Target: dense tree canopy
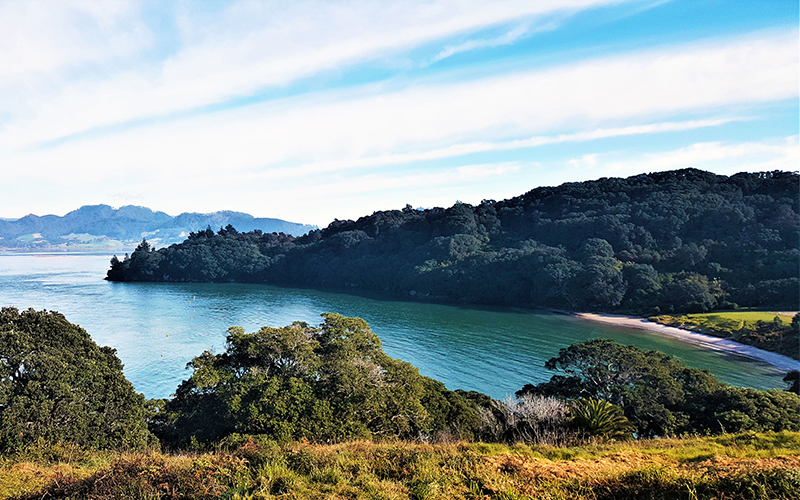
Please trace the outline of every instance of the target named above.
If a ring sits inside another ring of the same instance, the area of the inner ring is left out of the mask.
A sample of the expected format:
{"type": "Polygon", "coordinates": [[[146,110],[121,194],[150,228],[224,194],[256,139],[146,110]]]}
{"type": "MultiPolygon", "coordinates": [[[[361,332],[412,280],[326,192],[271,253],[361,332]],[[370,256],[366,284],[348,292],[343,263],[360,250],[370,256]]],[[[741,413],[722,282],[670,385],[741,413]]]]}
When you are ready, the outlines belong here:
{"type": "Polygon", "coordinates": [[[343,317],[337,314],[323,314],[324,321],[318,328],[299,322],[280,328],[265,327],[254,333],[246,333],[238,326],[228,330],[226,351],[221,354],[204,353],[191,361],[192,376],[178,387],[175,397],[168,402],[155,422],[157,432],[167,444],[185,444],[193,439],[202,442],[214,441],[232,433],[267,435],[277,440],[294,440],[302,438],[317,440],[337,440],[378,437],[420,437],[445,429],[470,439],[481,423],[476,406],[460,394],[446,390],[442,384],[419,375],[417,369],[405,362],[391,358],[384,353],[379,339],[362,319],[343,317]]]}
{"type": "Polygon", "coordinates": [[[52,443],[61,441],[97,448],[143,448],[152,437],[146,429],[144,399],[123,375],[121,363],[111,348],[97,346],[84,329],[69,322],[60,313],[29,310],[21,312],[14,308],[3,308],[0,312],[0,451],[14,450],[42,439],[52,443]]]}
{"type": "MultiPolygon", "coordinates": [[[[113,349],[97,346],[83,329],[54,312],[2,308],[0,312],[0,452],[16,451],[40,439],[50,443],[67,442],[94,448],[141,448],[155,442],[146,425],[168,446],[212,445],[230,434],[256,434],[279,440],[340,441],[357,438],[426,438],[440,434],[463,439],[510,440],[538,439],[553,444],[570,438],[571,433],[609,438],[626,436],[634,427],[638,436],[658,436],[688,432],[716,433],[723,432],[800,430],[800,395],[790,391],[762,391],[725,385],[706,371],[686,367],[678,360],[657,351],[644,351],[607,340],[592,340],[569,346],[545,364],[557,373],[548,382],[522,387],[515,403],[496,402],[481,393],[447,390],[443,384],[420,375],[414,366],[384,354],[380,340],[364,320],[326,312],[319,327],[297,322],[281,328],[265,327],[251,334],[236,326],[228,330],[226,349],[221,355],[206,351],[189,362],[192,375],[179,385],[173,399],[144,401],[122,374],[122,366],[113,349]]],[[[785,379],[791,384],[797,379],[795,371],[785,379]]]]}
{"type": "Polygon", "coordinates": [[[572,345],[559,351],[559,355],[546,362],[546,368],[558,372],[547,382],[523,387],[517,394],[553,396],[567,399],[586,398],[597,398],[620,406],[642,436],[660,436],[690,432],[719,432],[800,430],[800,397],[792,392],[774,390],[764,391],[730,386],[722,383],[707,371],[687,367],[679,360],[658,351],[644,351],[631,346],[621,346],[610,340],[596,339],[572,345]]]}
{"type": "Polygon", "coordinates": [[[241,233],[229,226],[216,233],[210,229],[190,234],[185,242],[155,251],[144,242],[129,258],[113,260],[107,279],[122,281],[150,281],[243,282],[379,290],[417,299],[578,309],[623,310],[646,314],[674,312],[700,312],[733,305],[793,309],[800,294],[800,203],[798,174],[783,172],[743,173],[728,177],[692,169],[537,188],[521,196],[498,202],[486,199],[477,206],[459,203],[449,208],[411,209],[377,212],[354,221],[335,221],[327,227],[297,238],[282,234],[241,233]]]}

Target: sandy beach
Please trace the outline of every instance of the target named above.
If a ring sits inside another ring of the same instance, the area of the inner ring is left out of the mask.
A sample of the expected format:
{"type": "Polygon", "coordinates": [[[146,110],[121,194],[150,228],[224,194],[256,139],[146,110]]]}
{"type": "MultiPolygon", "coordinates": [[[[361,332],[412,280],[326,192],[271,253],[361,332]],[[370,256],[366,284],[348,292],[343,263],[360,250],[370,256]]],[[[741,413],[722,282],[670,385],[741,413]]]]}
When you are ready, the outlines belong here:
{"type": "Polygon", "coordinates": [[[753,359],[762,361],[785,371],[800,370],[800,362],[787,356],[746,345],[729,340],[651,322],[646,319],[637,317],[606,314],[586,313],[576,313],[575,317],[601,323],[630,328],[642,329],[663,335],[673,336],[694,344],[700,345],[707,348],[732,352],[753,359]]]}

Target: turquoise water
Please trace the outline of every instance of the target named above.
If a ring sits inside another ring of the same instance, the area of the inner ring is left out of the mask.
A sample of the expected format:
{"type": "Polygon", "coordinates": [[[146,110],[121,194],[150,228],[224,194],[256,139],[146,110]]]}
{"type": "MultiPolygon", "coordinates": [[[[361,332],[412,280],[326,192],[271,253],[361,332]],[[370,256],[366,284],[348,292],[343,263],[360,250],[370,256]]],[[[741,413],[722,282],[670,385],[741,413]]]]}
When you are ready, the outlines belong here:
{"type": "Polygon", "coordinates": [[[547,381],[552,374],[543,368],[544,362],[572,343],[600,337],[646,349],[657,349],[684,360],[690,366],[707,369],[730,384],[760,388],[784,388],[783,373],[766,364],[735,355],[708,350],[648,332],[597,324],[564,315],[516,309],[453,306],[389,300],[304,289],[290,289],[259,285],[219,284],[110,283],[103,280],[111,256],[107,255],[0,255],[0,306],[54,310],[86,329],[98,344],[113,347],[124,364],[125,374],[145,397],[168,397],[188,375],[185,364],[205,350],[224,352],[226,329],[237,324],[250,333],[263,326],[283,326],[297,320],[318,324],[324,311],[365,318],[381,339],[386,353],[416,365],[422,374],[442,381],[451,389],[478,390],[498,399],[513,393],[527,383],[547,381]]]}

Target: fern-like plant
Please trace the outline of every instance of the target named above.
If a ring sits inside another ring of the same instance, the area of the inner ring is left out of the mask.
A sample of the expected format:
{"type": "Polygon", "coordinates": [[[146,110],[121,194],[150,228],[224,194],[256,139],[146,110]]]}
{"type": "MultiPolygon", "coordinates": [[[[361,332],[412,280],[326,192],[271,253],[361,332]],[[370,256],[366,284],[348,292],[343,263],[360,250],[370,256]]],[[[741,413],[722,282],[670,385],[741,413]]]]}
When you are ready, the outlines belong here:
{"type": "Polygon", "coordinates": [[[570,404],[570,413],[573,425],[585,435],[606,440],[618,440],[631,438],[633,433],[636,429],[623,414],[623,410],[618,406],[603,400],[592,398],[573,400],[570,404]]]}

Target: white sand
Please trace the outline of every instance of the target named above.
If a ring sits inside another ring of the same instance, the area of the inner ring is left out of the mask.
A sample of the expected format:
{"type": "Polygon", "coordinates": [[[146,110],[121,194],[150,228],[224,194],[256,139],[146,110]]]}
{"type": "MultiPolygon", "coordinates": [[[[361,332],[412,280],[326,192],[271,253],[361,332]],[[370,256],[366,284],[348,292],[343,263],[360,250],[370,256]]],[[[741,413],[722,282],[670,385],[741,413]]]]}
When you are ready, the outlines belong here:
{"type": "Polygon", "coordinates": [[[738,343],[733,341],[678,328],[651,322],[643,318],[606,314],[584,313],[575,313],[576,317],[601,323],[624,327],[647,330],[656,333],[676,337],[690,343],[713,349],[732,352],[746,357],[764,362],[785,371],[800,370],[800,362],[787,356],[738,343]]]}

